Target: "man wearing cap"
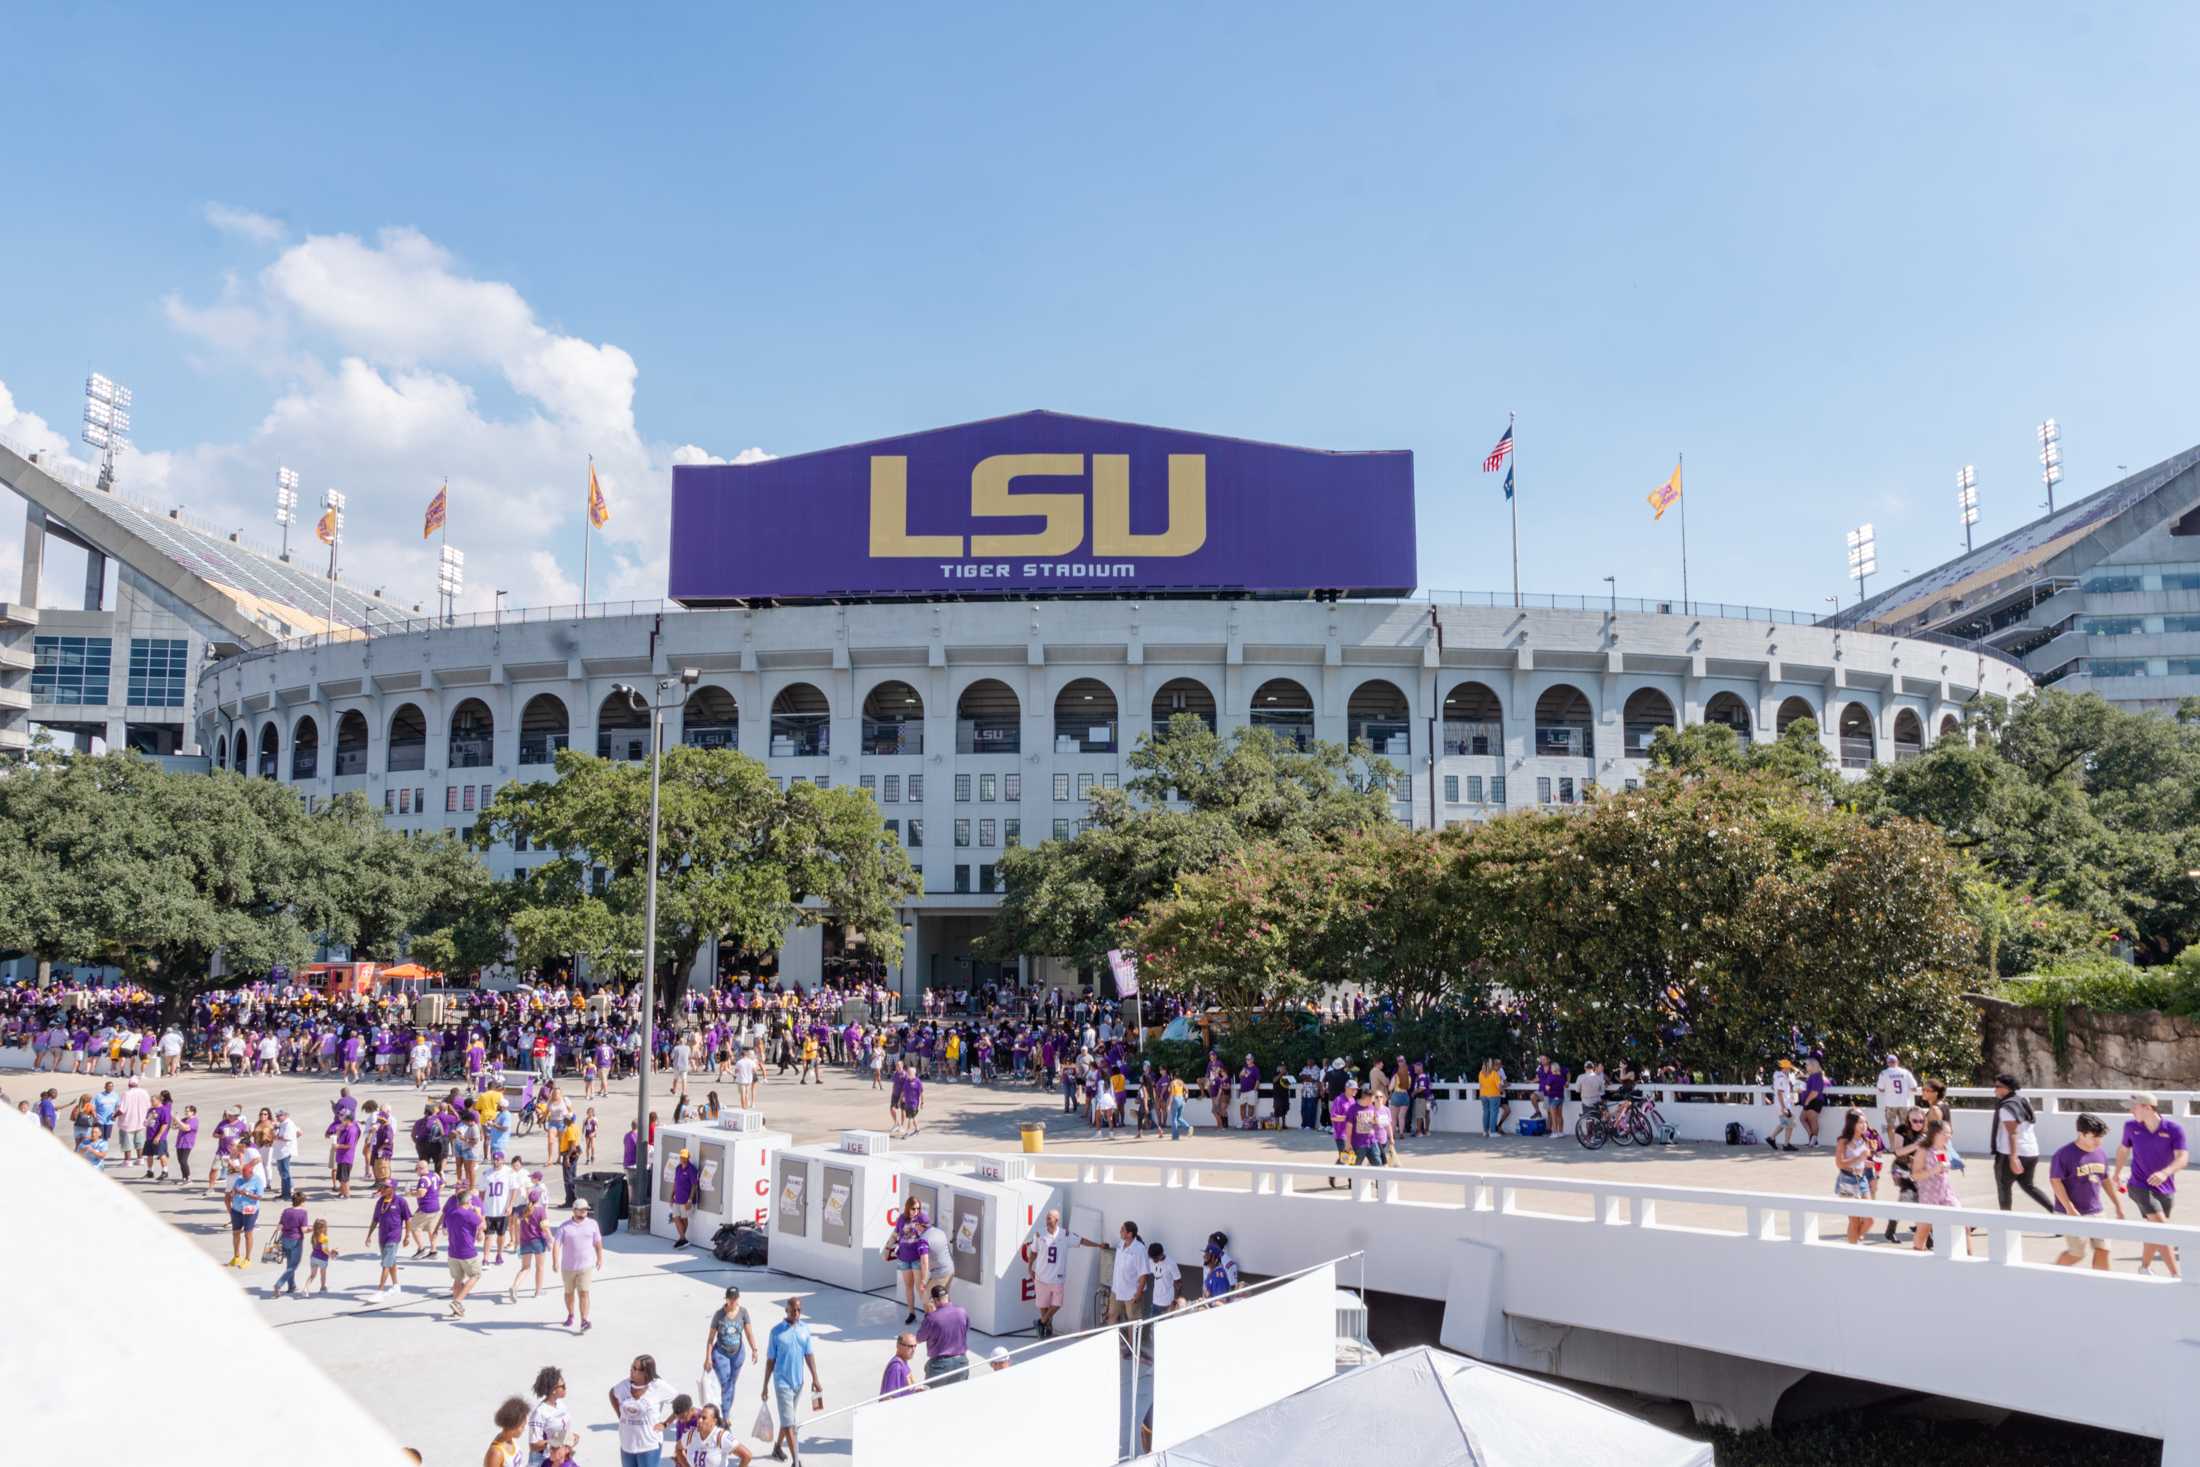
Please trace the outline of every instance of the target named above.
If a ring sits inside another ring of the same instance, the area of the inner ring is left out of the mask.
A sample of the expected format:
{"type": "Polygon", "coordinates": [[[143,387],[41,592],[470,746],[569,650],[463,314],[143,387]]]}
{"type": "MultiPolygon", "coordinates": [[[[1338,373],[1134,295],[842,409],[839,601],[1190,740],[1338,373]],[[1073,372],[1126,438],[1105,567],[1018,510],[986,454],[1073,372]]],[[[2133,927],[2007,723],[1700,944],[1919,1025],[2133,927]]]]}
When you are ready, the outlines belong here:
{"type": "MultiPolygon", "coordinates": [[[[2129,1098],[2130,1118],[2123,1127],[2115,1162],[2117,1172],[2128,1170],[2126,1189],[2145,1222],[2168,1223],[2175,1203],[2175,1176],[2190,1163],[2185,1130],[2177,1123],[2160,1114],[2157,1097],[2151,1092],[2136,1092],[2129,1098]]],[[[2158,1257],[2172,1278],[2180,1276],[2176,1250],[2169,1244],[2149,1244],[2142,1247],[2140,1273],[2150,1274],[2158,1257]]]]}
{"type": "Polygon", "coordinates": [[[280,1183],[280,1195],[287,1197],[292,1190],[291,1167],[297,1153],[303,1131],[290,1116],[286,1107],[277,1107],[274,1113],[274,1138],[270,1151],[270,1158],[276,1170],[280,1183]]]}
{"type": "Polygon", "coordinates": [[[1011,1361],[1009,1350],[1004,1346],[996,1346],[987,1357],[990,1371],[997,1372],[1009,1368],[1011,1361]]]}
{"type": "Polygon", "coordinates": [[[924,1375],[927,1385],[961,1378],[966,1372],[970,1321],[967,1310],[952,1301],[950,1286],[944,1282],[932,1285],[926,1306],[926,1315],[917,1332],[917,1339],[925,1345],[927,1353],[924,1375]]]}
{"type": "Polygon", "coordinates": [[[555,1230],[559,1269],[567,1312],[564,1323],[569,1329],[575,1322],[576,1298],[581,1331],[585,1332],[592,1326],[589,1318],[590,1290],[593,1278],[603,1263],[602,1233],[593,1219],[590,1201],[583,1197],[575,1203],[570,1217],[555,1230]]]}
{"type": "Polygon", "coordinates": [[[1793,1061],[1782,1057],[1777,1063],[1771,1088],[1771,1102],[1776,1109],[1774,1122],[1765,1139],[1768,1147],[1775,1150],[1796,1151],[1791,1138],[1797,1119],[1798,1096],[1793,1061]]]}
{"type": "Polygon", "coordinates": [[[1884,1134],[1891,1135],[1907,1116],[1910,1107],[1917,1102],[1919,1084],[1914,1074],[1902,1065],[1898,1054],[1890,1052],[1884,1056],[1884,1066],[1877,1079],[1876,1086],[1878,1101],[1883,1114],[1884,1134]]]}
{"type": "Polygon", "coordinates": [[[691,1159],[689,1150],[683,1148],[678,1153],[677,1163],[673,1171],[671,1201],[668,1213],[678,1235],[673,1246],[677,1249],[691,1246],[687,1235],[699,1182],[699,1169],[691,1159]]]}
{"type": "Polygon", "coordinates": [[[385,1179],[377,1182],[373,1209],[364,1240],[378,1250],[379,1270],[375,1291],[379,1294],[397,1287],[397,1251],[412,1211],[409,1201],[397,1192],[393,1181],[385,1179]]]}

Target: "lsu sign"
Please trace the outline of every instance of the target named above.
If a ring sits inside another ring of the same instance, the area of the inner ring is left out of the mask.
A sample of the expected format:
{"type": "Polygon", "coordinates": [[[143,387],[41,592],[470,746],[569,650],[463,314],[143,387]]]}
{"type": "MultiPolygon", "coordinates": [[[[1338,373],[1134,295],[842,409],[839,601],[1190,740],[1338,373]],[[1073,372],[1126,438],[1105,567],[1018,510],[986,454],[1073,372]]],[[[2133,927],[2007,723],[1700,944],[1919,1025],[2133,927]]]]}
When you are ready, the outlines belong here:
{"type": "Polygon", "coordinates": [[[1038,411],[754,464],[675,467],[669,595],[692,606],[746,601],[979,594],[1175,592],[1402,594],[1416,584],[1412,455],[1404,451],[1330,453],[1038,411]]]}

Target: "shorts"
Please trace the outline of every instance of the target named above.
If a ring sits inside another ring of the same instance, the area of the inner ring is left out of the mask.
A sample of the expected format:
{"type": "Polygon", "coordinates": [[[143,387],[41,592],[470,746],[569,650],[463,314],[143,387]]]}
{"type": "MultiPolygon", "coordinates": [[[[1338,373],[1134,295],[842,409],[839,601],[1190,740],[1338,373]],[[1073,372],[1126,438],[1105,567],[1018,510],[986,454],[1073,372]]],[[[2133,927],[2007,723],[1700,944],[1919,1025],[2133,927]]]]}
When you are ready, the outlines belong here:
{"type": "Polygon", "coordinates": [[[453,1257],[448,1260],[449,1274],[454,1283],[470,1281],[480,1278],[482,1271],[482,1266],[478,1257],[462,1259],[453,1257]]]}
{"type": "Polygon", "coordinates": [[[800,1388],[783,1385],[775,1380],[772,1388],[778,1428],[784,1429],[794,1425],[798,1419],[800,1388]]]}
{"type": "Polygon", "coordinates": [[[920,1271],[924,1266],[924,1260],[920,1258],[912,1260],[896,1260],[897,1271],[904,1274],[920,1271]]]}
{"type": "Polygon", "coordinates": [[[673,1203],[668,1205],[668,1217],[674,1220],[687,1220],[692,1216],[693,1210],[692,1204],[682,1203],[673,1203]]]}
{"type": "Polygon", "coordinates": [[[2147,1220],[2168,1220],[2172,1215],[2175,1198],[2174,1193],[2158,1190],[2137,1179],[2128,1182],[2127,1195],[2139,1210],[2142,1217],[2147,1220]]]}
{"type": "Polygon", "coordinates": [[[1035,1300],[1037,1307],[1041,1309],[1058,1309],[1064,1302],[1066,1284],[1041,1282],[1036,1285],[1035,1300]]]}
{"type": "Polygon", "coordinates": [[[1803,1102],[1803,1109],[1808,1112],[1819,1112],[1824,1109],[1826,1102],[1822,1093],[1808,1098],[1803,1102]]]}
{"type": "Polygon", "coordinates": [[[2081,1255],[2090,1250],[2106,1252],[2110,1249],[2110,1240],[2104,1237],[2092,1237],[2075,1233],[2062,1235],[2065,1251],[2074,1255],[2081,1255]]]}
{"type": "Polygon", "coordinates": [[[335,1180],[340,1183],[348,1182],[353,1169],[353,1163],[346,1161],[336,1163],[334,1170],[335,1180]]]}
{"type": "Polygon", "coordinates": [[[142,1129],[133,1131],[125,1129],[121,1134],[121,1140],[122,1148],[127,1152],[141,1152],[145,1145],[145,1133],[142,1129]]]}
{"type": "Polygon", "coordinates": [[[380,1245],[379,1253],[380,1267],[384,1269],[395,1269],[397,1262],[398,1244],[394,1242],[385,1242],[380,1245]]]}
{"type": "Polygon", "coordinates": [[[503,1237],[506,1233],[510,1215],[499,1215],[484,1217],[484,1235],[495,1237],[503,1237]]]}
{"type": "Polygon", "coordinates": [[[1837,1173],[1835,1196],[1846,1199],[1864,1200],[1870,1197],[1870,1173],[1860,1171],[1854,1172],[1843,1171],[1837,1173]]]}
{"type": "Polygon", "coordinates": [[[164,1158],[168,1155],[169,1145],[168,1140],[164,1137],[146,1142],[142,1153],[147,1159],[164,1158]]]}
{"type": "Polygon", "coordinates": [[[593,1267],[574,1269],[559,1269],[562,1286],[567,1289],[586,1291],[590,1289],[595,1271],[593,1267]]]}
{"type": "Polygon", "coordinates": [[[529,1239],[521,1243],[519,1247],[519,1254],[522,1258],[545,1254],[547,1250],[547,1239],[538,1237],[529,1239]]]}
{"type": "Polygon", "coordinates": [[[236,1232],[247,1232],[256,1228],[257,1214],[248,1214],[231,1209],[229,1213],[230,1229],[236,1232]]]}

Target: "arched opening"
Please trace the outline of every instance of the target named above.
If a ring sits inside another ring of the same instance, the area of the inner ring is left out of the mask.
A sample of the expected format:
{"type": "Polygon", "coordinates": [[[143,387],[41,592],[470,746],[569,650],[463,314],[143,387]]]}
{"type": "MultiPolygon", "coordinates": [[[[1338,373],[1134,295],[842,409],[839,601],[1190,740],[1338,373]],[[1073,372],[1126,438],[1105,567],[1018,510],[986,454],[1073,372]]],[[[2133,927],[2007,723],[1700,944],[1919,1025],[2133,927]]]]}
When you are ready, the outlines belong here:
{"type": "Polygon", "coordinates": [[[906,682],[891,680],[875,685],[866,696],[862,708],[861,753],[877,755],[914,755],[923,753],[923,704],[916,690],[906,682]]]}
{"type": "Polygon", "coordinates": [[[1535,744],[1538,757],[1594,758],[1594,713],[1588,698],[1578,688],[1562,683],[1547,689],[1539,698],[1535,710],[1535,744]]]}
{"type": "Polygon", "coordinates": [[[385,770],[392,773],[424,770],[427,739],[426,723],[422,710],[415,704],[407,703],[400,706],[390,720],[385,770]]]}
{"type": "Polygon", "coordinates": [[[1839,726],[1839,744],[1841,765],[1845,769],[1867,769],[1875,757],[1875,737],[1870,713],[1861,703],[1850,702],[1842,709],[1839,726]]]}
{"type": "Polygon", "coordinates": [[[1623,752],[1626,757],[1646,758],[1658,728],[1676,728],[1677,723],[1672,702],[1661,690],[1646,687],[1635,690],[1623,704],[1623,752]]]}
{"type": "Polygon", "coordinates": [[[279,779],[279,759],[280,739],[275,723],[269,722],[264,725],[260,733],[256,773],[262,778],[279,779]]]}
{"type": "Polygon", "coordinates": [[[696,689],[684,705],[682,713],[682,743],[687,746],[710,749],[738,749],[738,706],[731,694],[719,686],[703,686],[696,689]]]}
{"type": "Polygon", "coordinates": [[[770,754],[776,757],[822,756],[829,754],[830,706],[824,694],[812,684],[794,683],[781,690],[772,704],[770,754]]]}
{"type": "Polygon", "coordinates": [[[1020,752],[1020,703],[1015,693],[1001,681],[989,678],[976,680],[964,689],[957,702],[957,753],[962,754],[1015,754],[1020,752]]]}
{"type": "Polygon", "coordinates": [[[1798,696],[1792,696],[1782,701],[1776,716],[1776,735],[1784,735],[1792,724],[1801,719],[1811,720],[1814,724],[1818,722],[1817,710],[1805,699],[1798,696]]]}
{"type": "Polygon", "coordinates": [[[1732,692],[1720,692],[1713,695],[1705,705],[1704,722],[1708,725],[1719,725],[1731,729],[1740,744],[1747,746],[1752,740],[1752,721],[1749,706],[1741,697],[1732,692]]]}
{"type": "Polygon", "coordinates": [[[1166,681],[1154,695],[1151,710],[1152,728],[1156,737],[1165,734],[1173,720],[1178,717],[1198,718],[1211,733],[1217,729],[1217,706],[1213,695],[1203,683],[1195,679],[1180,677],[1166,681]]]}
{"type": "Polygon", "coordinates": [[[481,699],[467,698],[451,714],[448,730],[448,768],[455,769],[486,767],[493,762],[493,714],[481,699]]]}
{"type": "Polygon", "coordinates": [[[335,757],[332,773],[337,777],[357,776],[367,774],[369,735],[369,727],[361,710],[346,710],[339,717],[336,733],[335,757]]]}
{"type": "Polygon", "coordinates": [[[1502,704],[1495,692],[1484,683],[1470,681],[1457,684],[1446,694],[1442,712],[1444,751],[1446,755],[1494,755],[1503,753],[1502,704]]]}
{"type": "Polygon", "coordinates": [[[523,708],[520,726],[519,763],[523,765],[552,763],[556,752],[569,746],[570,733],[567,709],[560,698],[547,693],[532,696],[523,708]]]}
{"type": "Polygon", "coordinates": [[[1913,708],[1898,709],[1893,725],[1893,755],[1897,763],[1916,758],[1923,752],[1924,730],[1921,716],[1913,708]]]}
{"type": "Polygon", "coordinates": [[[230,767],[241,775],[250,773],[250,740],[246,729],[240,728],[235,731],[232,743],[232,762],[230,767]]]}
{"type": "Polygon", "coordinates": [[[1365,742],[1373,754],[1398,757],[1410,756],[1411,750],[1409,705],[1403,693],[1392,683],[1383,679],[1370,679],[1354,689],[1347,702],[1348,738],[1350,742],[1365,742]]]}
{"type": "Polygon", "coordinates": [[[1962,724],[1956,714],[1944,714],[1940,724],[1939,739],[1962,739],[1962,724]]]}
{"type": "Polygon", "coordinates": [[[1263,683],[1255,692],[1250,707],[1249,719],[1252,727],[1264,729],[1281,741],[1302,752],[1310,748],[1314,738],[1314,712],[1311,697],[1302,685],[1290,678],[1275,678],[1263,683]]]}
{"type": "Polygon", "coordinates": [[[1079,678],[1065,685],[1056,698],[1054,706],[1054,732],[1056,753],[1113,752],[1117,749],[1117,706],[1114,692],[1105,684],[1092,678],[1079,678]]]}
{"type": "Polygon", "coordinates": [[[648,757],[650,714],[644,709],[637,709],[626,691],[613,691],[600,702],[597,718],[597,757],[622,762],[641,761],[648,757]]]}
{"type": "Polygon", "coordinates": [[[207,749],[214,770],[226,770],[228,765],[229,747],[226,735],[215,736],[202,727],[201,736],[201,746],[207,749]]]}
{"type": "Polygon", "coordinates": [[[316,719],[309,715],[300,719],[292,735],[292,758],[291,777],[293,781],[316,778],[318,762],[318,731],[316,719]]]}

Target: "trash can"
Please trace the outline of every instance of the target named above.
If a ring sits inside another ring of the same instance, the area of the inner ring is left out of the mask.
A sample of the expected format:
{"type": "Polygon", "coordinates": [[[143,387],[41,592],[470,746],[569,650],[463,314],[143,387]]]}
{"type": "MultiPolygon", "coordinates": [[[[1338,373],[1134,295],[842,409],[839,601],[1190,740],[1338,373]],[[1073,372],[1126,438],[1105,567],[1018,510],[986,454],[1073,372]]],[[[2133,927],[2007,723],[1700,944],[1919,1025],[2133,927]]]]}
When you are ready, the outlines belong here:
{"type": "Polygon", "coordinates": [[[1039,1122],[1029,1122],[1021,1125],[1021,1150],[1026,1153],[1041,1153],[1044,1148],[1044,1124],[1039,1122]]]}
{"type": "Polygon", "coordinates": [[[577,1196],[588,1201],[594,1218],[601,1230],[607,1233],[614,1232],[626,1214],[627,1182],[624,1172],[614,1170],[584,1173],[578,1178],[576,1190],[577,1196]]]}

